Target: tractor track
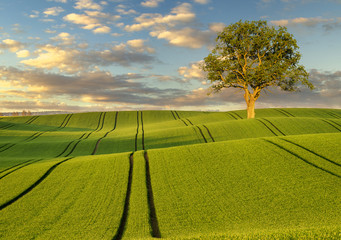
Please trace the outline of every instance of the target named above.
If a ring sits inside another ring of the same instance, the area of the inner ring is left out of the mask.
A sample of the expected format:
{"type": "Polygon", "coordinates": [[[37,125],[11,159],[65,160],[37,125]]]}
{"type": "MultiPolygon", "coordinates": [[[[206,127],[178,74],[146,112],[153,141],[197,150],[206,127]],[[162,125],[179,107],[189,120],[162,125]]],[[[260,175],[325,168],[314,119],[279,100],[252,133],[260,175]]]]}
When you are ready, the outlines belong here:
{"type": "Polygon", "coordinates": [[[280,129],[269,120],[264,118],[261,119],[267,122],[272,126],[281,134],[284,136],[286,136],[280,129]]]}
{"type": "Polygon", "coordinates": [[[278,136],[268,125],[259,119],[255,119],[264,125],[269,131],[272,131],[270,132],[276,136],[278,136]]]}
{"type": "Polygon", "coordinates": [[[129,157],[129,166],[128,181],[127,185],[126,196],[125,198],[123,212],[121,217],[120,224],[116,232],[116,233],[112,239],[113,240],[118,240],[122,239],[124,232],[128,216],[130,200],[132,183],[133,174],[134,152],[132,152],[129,157]]]}
{"type": "Polygon", "coordinates": [[[317,165],[305,159],[297,154],[282,146],[267,139],[262,139],[265,141],[285,151],[296,157],[309,165],[313,167],[323,171],[327,173],[336,177],[341,178],[341,176],[328,170],[317,165]]]}
{"type": "Polygon", "coordinates": [[[296,146],[309,152],[329,162],[339,167],[341,167],[341,164],[340,164],[321,155],[303,146],[289,140],[283,138],[279,138],[282,140],[296,146]]]}
{"type": "Polygon", "coordinates": [[[148,201],[149,215],[149,221],[151,228],[151,233],[152,237],[157,238],[161,238],[161,235],[158,222],[154,200],[153,190],[152,189],[151,176],[150,172],[149,159],[147,151],[145,151],[144,154],[145,163],[146,175],[147,196],[148,201]]]}
{"type": "Polygon", "coordinates": [[[339,126],[340,125],[334,122],[334,121],[323,119],[320,120],[326,123],[334,128],[340,132],[341,132],[341,130],[337,127],[335,125],[339,126]]]}
{"type": "Polygon", "coordinates": [[[70,158],[65,159],[55,164],[46,171],[39,179],[26,189],[15,197],[9,200],[0,206],[0,211],[12,204],[23,197],[28,193],[30,192],[44,180],[51,174],[51,172],[55,170],[55,168],[56,168],[63,163],[73,158],[74,157],[70,157],[70,158]]]}
{"type": "Polygon", "coordinates": [[[22,163],[16,165],[6,170],[7,171],[11,169],[12,169],[14,170],[12,170],[10,171],[0,177],[0,179],[1,179],[18,170],[22,168],[37,162],[42,160],[44,159],[40,159],[36,160],[32,159],[27,161],[26,161],[22,163]],[[17,168],[15,168],[16,166],[17,168]],[[14,168],[16,169],[14,169],[12,168],[14,168]]]}
{"type": "Polygon", "coordinates": [[[117,125],[118,112],[116,112],[115,117],[115,121],[113,129],[109,130],[111,131],[106,132],[104,136],[98,139],[98,141],[97,141],[94,149],[91,155],[95,155],[97,151],[98,147],[100,143],[103,138],[107,137],[107,135],[115,130],[117,125]]]}
{"type": "Polygon", "coordinates": [[[214,141],[215,143],[215,140],[212,135],[210,131],[206,125],[203,125],[203,126],[207,131],[213,143],[214,141]]]}

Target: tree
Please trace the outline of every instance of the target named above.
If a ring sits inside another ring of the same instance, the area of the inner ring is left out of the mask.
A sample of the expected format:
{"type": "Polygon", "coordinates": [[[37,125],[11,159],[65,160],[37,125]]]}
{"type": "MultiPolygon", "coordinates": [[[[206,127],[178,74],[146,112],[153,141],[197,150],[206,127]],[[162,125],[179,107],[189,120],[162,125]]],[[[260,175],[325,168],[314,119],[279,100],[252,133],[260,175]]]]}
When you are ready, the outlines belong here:
{"type": "Polygon", "coordinates": [[[211,82],[213,92],[218,92],[224,88],[237,88],[244,91],[244,96],[247,106],[247,114],[248,118],[255,118],[255,112],[254,110],[255,102],[259,97],[263,89],[265,90],[271,86],[277,86],[286,91],[298,91],[297,84],[299,82],[311,89],[315,88],[308,80],[309,75],[304,68],[299,63],[301,56],[298,50],[298,45],[292,34],[287,32],[287,28],[281,26],[277,29],[273,27],[268,26],[266,21],[240,21],[224,28],[222,32],[218,34],[216,40],[217,44],[210,54],[205,58],[202,68],[207,73],[207,77],[211,82]]]}

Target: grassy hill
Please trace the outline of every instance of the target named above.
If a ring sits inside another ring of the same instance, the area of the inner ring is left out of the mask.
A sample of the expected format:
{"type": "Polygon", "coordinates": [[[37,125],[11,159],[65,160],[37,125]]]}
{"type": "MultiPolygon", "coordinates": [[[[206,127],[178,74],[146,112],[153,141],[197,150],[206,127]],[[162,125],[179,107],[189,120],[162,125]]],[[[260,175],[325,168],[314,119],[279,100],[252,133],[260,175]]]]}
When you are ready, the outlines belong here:
{"type": "Polygon", "coordinates": [[[256,119],[246,119],[246,111],[216,112],[163,111],[106,112],[0,118],[0,239],[150,239],[157,237],[170,239],[341,239],[341,110],[331,109],[258,109],[256,119]]]}

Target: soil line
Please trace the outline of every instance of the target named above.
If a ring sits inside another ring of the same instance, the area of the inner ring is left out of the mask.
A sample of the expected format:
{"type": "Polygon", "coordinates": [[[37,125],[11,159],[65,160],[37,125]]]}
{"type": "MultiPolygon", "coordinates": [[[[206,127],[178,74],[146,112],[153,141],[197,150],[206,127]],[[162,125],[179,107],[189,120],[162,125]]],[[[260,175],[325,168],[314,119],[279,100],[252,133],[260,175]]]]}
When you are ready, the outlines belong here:
{"type": "Polygon", "coordinates": [[[289,153],[303,161],[308,164],[318,169],[323,171],[336,177],[341,178],[341,176],[328,170],[321,167],[303,158],[297,154],[292,152],[292,151],[289,150],[278,144],[266,139],[263,140],[265,141],[272,144],[285,151],[289,153]]]}
{"type": "Polygon", "coordinates": [[[0,207],[0,211],[1,210],[12,204],[24,196],[31,191],[37,186],[45,179],[50,175],[53,170],[61,164],[73,158],[73,157],[69,158],[68,158],[55,164],[47,170],[43,176],[41,177],[34,183],[21,193],[15,197],[1,205],[0,207]]]}
{"type": "Polygon", "coordinates": [[[270,131],[276,136],[278,136],[268,125],[259,119],[255,119],[261,123],[270,131]]]}
{"type": "Polygon", "coordinates": [[[130,198],[131,192],[132,179],[133,169],[133,158],[134,152],[130,154],[129,159],[129,170],[127,188],[126,195],[123,212],[122,215],[120,222],[119,228],[118,228],[116,233],[112,240],[118,240],[122,239],[123,234],[125,229],[125,227],[127,220],[129,209],[130,198]]]}
{"type": "Polygon", "coordinates": [[[159,238],[161,238],[161,235],[157,218],[155,206],[154,201],[152,186],[151,181],[150,170],[149,163],[149,159],[147,151],[144,152],[145,163],[146,175],[147,195],[149,211],[149,220],[152,232],[151,230],[151,233],[152,237],[159,238]]]}
{"type": "Polygon", "coordinates": [[[203,125],[203,126],[207,131],[213,143],[214,141],[215,143],[215,140],[212,135],[210,131],[207,126],[203,125]]]}

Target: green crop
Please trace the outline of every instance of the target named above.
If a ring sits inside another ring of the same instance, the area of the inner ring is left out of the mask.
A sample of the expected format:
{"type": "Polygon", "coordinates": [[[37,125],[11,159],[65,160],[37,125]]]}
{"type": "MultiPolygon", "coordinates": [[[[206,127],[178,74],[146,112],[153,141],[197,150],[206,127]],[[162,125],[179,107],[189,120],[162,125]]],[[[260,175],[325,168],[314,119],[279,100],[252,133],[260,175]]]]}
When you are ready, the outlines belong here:
{"type": "Polygon", "coordinates": [[[0,239],[153,239],[161,237],[167,239],[341,239],[341,109],[279,109],[259,109],[255,119],[246,119],[246,111],[215,112],[173,111],[137,111],[103,112],[17,117],[1,117],[0,122],[0,239]]]}

